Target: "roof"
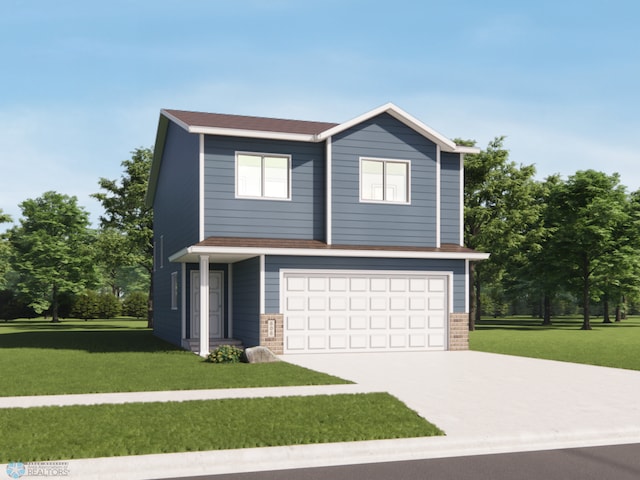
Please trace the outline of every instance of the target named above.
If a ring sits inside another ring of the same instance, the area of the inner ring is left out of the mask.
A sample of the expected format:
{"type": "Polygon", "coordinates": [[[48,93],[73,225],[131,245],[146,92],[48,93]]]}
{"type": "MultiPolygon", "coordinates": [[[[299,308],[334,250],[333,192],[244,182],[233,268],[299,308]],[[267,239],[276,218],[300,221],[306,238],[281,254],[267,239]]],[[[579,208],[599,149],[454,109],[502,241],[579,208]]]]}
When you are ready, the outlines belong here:
{"type": "Polygon", "coordinates": [[[456,244],[443,244],[439,247],[356,245],[329,245],[321,241],[265,238],[223,237],[209,237],[194,245],[177,252],[168,259],[173,262],[188,262],[197,261],[198,255],[209,255],[215,260],[223,262],[234,262],[264,254],[279,255],[277,254],[314,256],[384,257],[405,258],[418,258],[483,260],[489,257],[489,253],[484,253],[456,244]]]}
{"type": "Polygon", "coordinates": [[[216,135],[310,142],[322,142],[358,124],[384,113],[389,114],[407,126],[430,140],[440,147],[441,151],[465,154],[473,154],[481,152],[479,148],[461,146],[431,128],[392,103],[388,103],[343,123],[334,123],[235,115],[166,109],[161,110],[146,201],[148,205],[152,205],[167,131],[169,122],[173,122],[188,132],[195,134],[216,135]]]}
{"type": "Polygon", "coordinates": [[[310,136],[315,136],[338,125],[334,123],[261,117],[184,111],[164,109],[161,113],[191,133],[208,133],[212,134],[219,133],[228,135],[230,130],[239,133],[244,132],[245,134],[263,132],[310,136]]]}

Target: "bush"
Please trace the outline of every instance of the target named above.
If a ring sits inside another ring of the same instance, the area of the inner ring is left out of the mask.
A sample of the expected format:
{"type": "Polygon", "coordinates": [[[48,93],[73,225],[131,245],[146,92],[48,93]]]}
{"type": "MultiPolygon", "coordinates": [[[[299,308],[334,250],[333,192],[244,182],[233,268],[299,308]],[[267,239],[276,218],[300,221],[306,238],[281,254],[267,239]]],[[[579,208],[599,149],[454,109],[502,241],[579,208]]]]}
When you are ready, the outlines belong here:
{"type": "Polygon", "coordinates": [[[108,293],[98,294],[98,300],[97,304],[98,310],[98,318],[107,319],[114,318],[121,315],[122,311],[122,305],[119,299],[115,295],[108,293]]]}
{"type": "Polygon", "coordinates": [[[236,346],[230,345],[221,345],[208,354],[206,361],[213,363],[239,363],[243,353],[243,349],[236,346]]]}
{"type": "Polygon", "coordinates": [[[74,317],[86,320],[98,318],[98,295],[95,291],[87,290],[82,293],[76,295],[71,311],[71,313],[74,317]]]}
{"type": "Polygon", "coordinates": [[[140,319],[147,317],[148,309],[148,293],[137,291],[129,294],[125,297],[123,305],[123,315],[134,317],[140,319]]]}

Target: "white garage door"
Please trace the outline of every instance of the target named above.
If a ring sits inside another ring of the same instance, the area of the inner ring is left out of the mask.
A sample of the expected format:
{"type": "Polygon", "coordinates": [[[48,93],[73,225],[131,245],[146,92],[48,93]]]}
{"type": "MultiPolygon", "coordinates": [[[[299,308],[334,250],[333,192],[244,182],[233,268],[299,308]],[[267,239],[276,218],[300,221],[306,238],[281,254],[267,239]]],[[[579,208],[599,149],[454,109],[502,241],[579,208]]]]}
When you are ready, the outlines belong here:
{"type": "Polygon", "coordinates": [[[385,273],[325,271],[291,271],[283,273],[284,353],[367,351],[427,350],[442,350],[446,349],[447,327],[447,276],[422,273],[385,273]]]}

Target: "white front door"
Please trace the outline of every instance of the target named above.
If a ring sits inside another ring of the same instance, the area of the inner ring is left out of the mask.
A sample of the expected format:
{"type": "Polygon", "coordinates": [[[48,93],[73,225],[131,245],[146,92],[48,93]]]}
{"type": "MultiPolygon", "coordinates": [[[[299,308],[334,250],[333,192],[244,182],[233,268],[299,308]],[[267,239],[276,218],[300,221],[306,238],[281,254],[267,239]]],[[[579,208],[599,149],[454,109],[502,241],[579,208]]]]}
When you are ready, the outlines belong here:
{"type": "MultiPolygon", "coordinates": [[[[223,271],[209,271],[209,338],[214,339],[223,338],[223,271]]],[[[200,337],[200,272],[197,270],[191,272],[191,302],[190,329],[191,333],[190,338],[195,339],[200,337]]]]}

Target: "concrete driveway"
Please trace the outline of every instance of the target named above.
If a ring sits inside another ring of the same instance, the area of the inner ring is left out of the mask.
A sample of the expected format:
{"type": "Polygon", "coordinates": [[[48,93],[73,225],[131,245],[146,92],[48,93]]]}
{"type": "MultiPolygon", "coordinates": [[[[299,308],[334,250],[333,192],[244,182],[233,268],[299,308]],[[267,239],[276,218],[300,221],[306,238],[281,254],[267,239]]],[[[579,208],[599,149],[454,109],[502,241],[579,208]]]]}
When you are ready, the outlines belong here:
{"type": "Polygon", "coordinates": [[[388,391],[423,416],[444,430],[449,438],[509,445],[517,449],[517,444],[543,443],[572,446],[640,442],[640,372],[470,351],[453,352],[425,352],[312,355],[288,355],[283,358],[288,362],[348,379],[370,388],[388,391]]]}

